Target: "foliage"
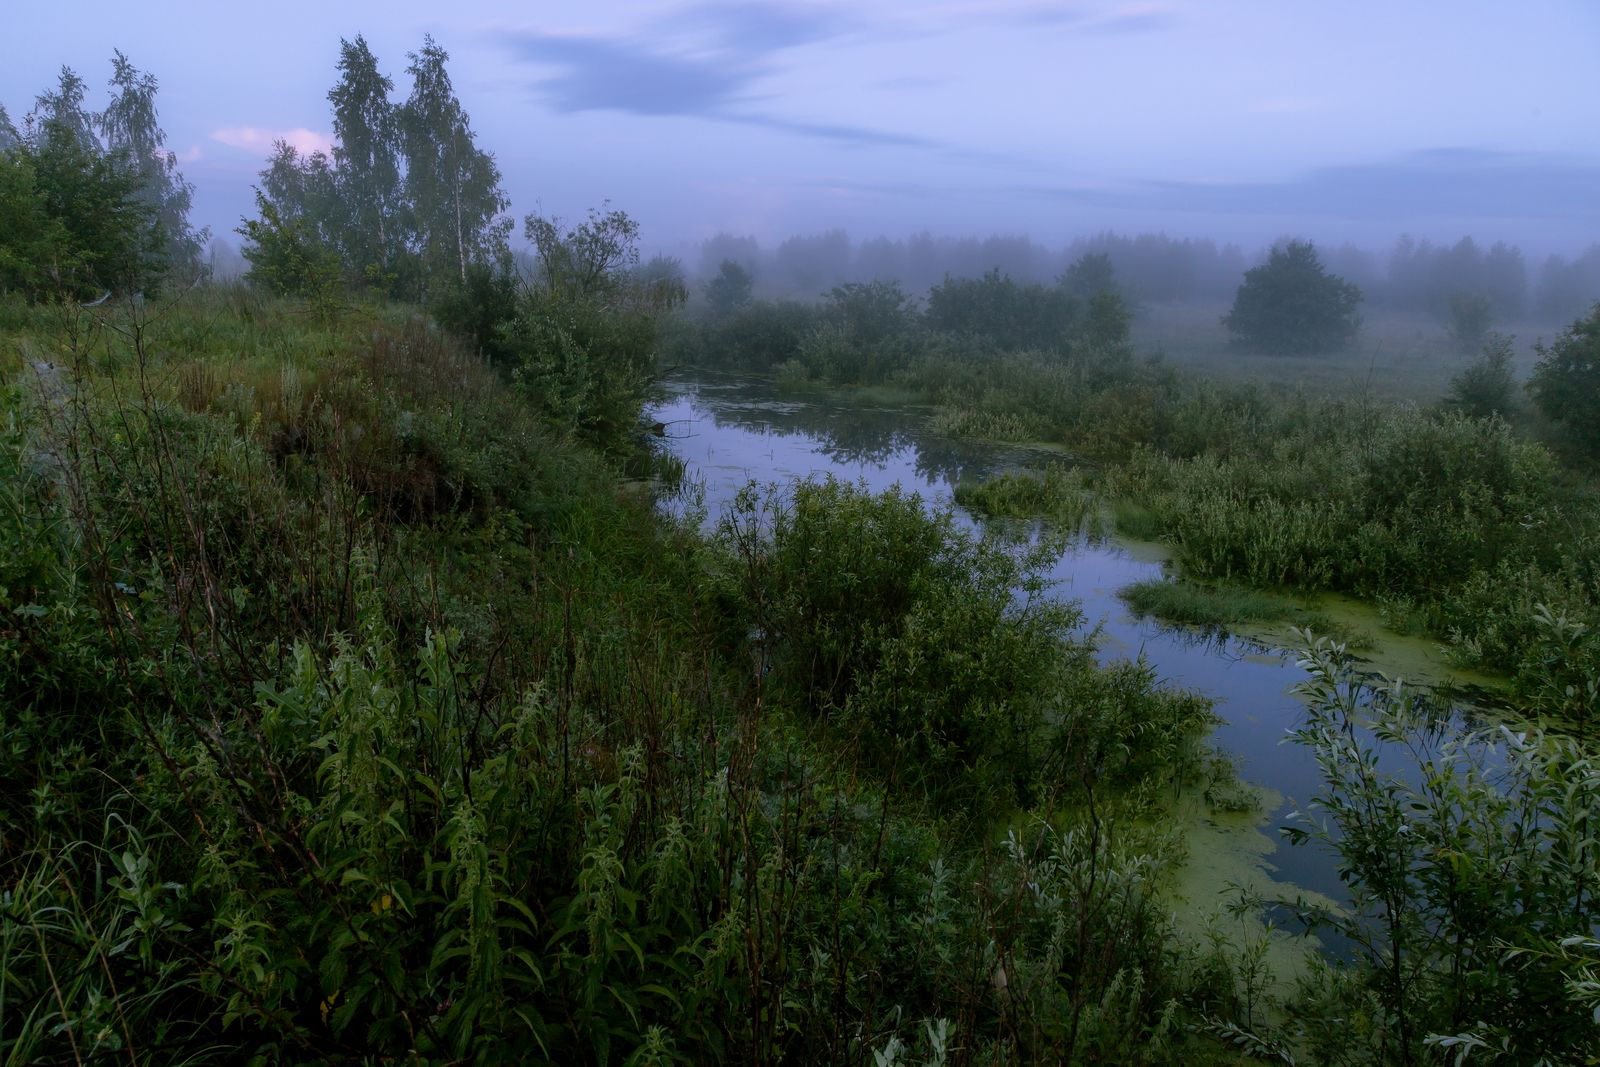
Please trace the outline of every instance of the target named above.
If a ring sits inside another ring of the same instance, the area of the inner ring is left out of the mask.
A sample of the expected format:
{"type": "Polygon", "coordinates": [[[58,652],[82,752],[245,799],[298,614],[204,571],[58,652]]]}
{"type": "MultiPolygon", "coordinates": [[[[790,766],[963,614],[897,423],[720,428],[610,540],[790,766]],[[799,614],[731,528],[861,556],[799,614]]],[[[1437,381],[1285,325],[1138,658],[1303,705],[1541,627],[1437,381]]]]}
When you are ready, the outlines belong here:
{"type": "Polygon", "coordinates": [[[243,220],[238,232],[247,240],[243,254],[250,264],[248,279],[273,294],[306,297],[317,307],[327,309],[334,305],[342,291],[341,265],[336,252],[322,241],[309,221],[303,216],[287,215],[258,189],[256,195],[258,218],[243,220]]]}
{"type": "Polygon", "coordinates": [[[1067,344],[1082,312],[1080,302],[1063,289],[1019,284],[995,268],[979,278],[948,278],[928,292],[926,319],[930,328],[989,342],[1001,349],[1052,350],[1067,344]]]}
{"type": "Polygon", "coordinates": [[[1416,1063],[1430,1061],[1429,1048],[1473,1050],[1522,1062],[1580,1062],[1600,1052],[1584,982],[1589,961],[1571,951],[1600,919],[1592,887],[1600,873],[1600,855],[1590,823],[1600,776],[1587,750],[1571,740],[1501,728],[1462,732],[1433,721],[1427,702],[1395,682],[1369,690],[1344,676],[1339,648],[1323,640],[1305,647],[1307,721],[1293,736],[1317,757],[1324,787],[1286,831],[1294,844],[1316,843],[1337,853],[1351,898],[1346,910],[1292,904],[1311,929],[1334,929],[1353,949],[1351,982],[1330,973],[1307,993],[1314,1006],[1300,1015],[1306,1022],[1338,1013],[1361,1021],[1338,1036],[1301,1032],[1335,1063],[1416,1063]],[[1380,757],[1380,741],[1393,756],[1380,757]]]}
{"type": "Polygon", "coordinates": [[[29,153],[11,147],[0,154],[0,292],[16,291],[25,294],[46,294],[53,286],[54,278],[74,273],[81,255],[74,251],[63,220],[51,214],[43,191],[39,188],[33,159],[29,153]]]}
{"type": "Polygon", "coordinates": [[[592,210],[584,222],[565,229],[558,220],[528,215],[525,232],[537,251],[538,271],[518,303],[514,319],[503,325],[499,346],[515,364],[514,375],[524,394],[556,429],[613,450],[624,448],[638,425],[641,405],[655,379],[660,322],[687,296],[683,288],[636,272],[638,225],[625,212],[592,210]]]}
{"type": "Polygon", "coordinates": [[[1100,530],[1100,500],[1086,486],[1081,471],[1052,463],[1039,474],[1024,472],[1008,472],[975,484],[964,482],[956,486],[953,497],[957,503],[980,515],[993,518],[1044,519],[1067,531],[1087,530],[1092,534],[1100,530]]]}
{"type": "Polygon", "coordinates": [[[1447,332],[1458,349],[1466,353],[1476,353],[1491,342],[1491,328],[1493,321],[1493,309],[1488,297],[1453,293],[1448,298],[1449,318],[1447,332]]]}
{"type": "Polygon", "coordinates": [[[1088,298],[1082,332],[1085,341],[1091,346],[1109,351],[1128,344],[1132,312],[1114,289],[1100,289],[1088,298]]]}
{"type": "MultiPolygon", "coordinates": [[[[1600,536],[1600,507],[1591,491],[1573,484],[1546,452],[1491,415],[1509,413],[1510,339],[1495,338],[1482,361],[1463,372],[1442,411],[1424,412],[1368,401],[1326,400],[1198,379],[1157,361],[1135,362],[1126,344],[1091,337],[1096,296],[1084,324],[1061,346],[1048,352],[1000,350],[995,337],[942,332],[908,318],[876,344],[858,344],[844,315],[808,320],[802,306],[757,304],[721,323],[686,332],[680,343],[701,345],[693,355],[719,366],[776,369],[784,382],[889,383],[937,407],[929,427],[939,434],[999,441],[1051,441],[1106,462],[1093,488],[1136,537],[1171,540],[1189,577],[1271,590],[1292,587],[1337,590],[1375,598],[1382,609],[1448,641],[1461,662],[1515,674],[1526,700],[1562,702],[1534,682],[1544,670],[1541,638],[1529,622],[1536,603],[1554,604],[1583,626],[1600,626],[1600,564],[1591,548],[1600,536]],[[761,330],[777,338],[766,355],[761,330]],[[777,312],[792,309],[794,326],[777,312]]],[[[1048,517],[1063,503],[1076,515],[1080,486],[1042,487],[1021,476],[958,491],[967,503],[994,512],[1048,517]]],[[[993,275],[983,285],[1009,285],[993,275]]]]}
{"type": "Polygon", "coordinates": [[[1311,242],[1290,241],[1273,249],[1266,264],[1247,271],[1231,310],[1221,321],[1244,346],[1261,351],[1283,353],[1317,352],[1341,348],[1351,343],[1360,324],[1355,310],[1363,297],[1358,287],[1325,271],[1311,242]]]}
{"type": "Polygon", "coordinates": [[[465,281],[461,285],[444,287],[429,306],[440,326],[473,345],[475,349],[501,365],[512,364],[514,359],[506,328],[516,317],[521,291],[520,279],[506,263],[474,262],[468,266],[465,281]]]}
{"type": "Polygon", "coordinates": [[[8,1008],[0,1049],[5,1061],[370,1062],[864,1062],[887,1047],[939,1046],[950,1062],[1160,1062],[1204,1047],[1182,1024],[1197,998],[1157,894],[1171,844],[1138,821],[1203,759],[1204,700],[1159,689],[1143,665],[1096,666],[1086,644],[1063,634],[1071,609],[1011,597],[1027,559],[964,537],[907,498],[816,485],[779,540],[707,541],[663,518],[593,453],[558,437],[493,370],[418,316],[357,306],[327,321],[243,287],[209,290],[154,317],[137,310],[8,308],[8,343],[48,339],[68,365],[0,393],[0,834],[0,962],[8,1008]],[[851,680],[837,705],[803,663],[828,649],[843,655],[851,680]],[[848,596],[852,575],[900,605],[848,596]],[[1004,797],[1038,797],[1030,814],[1004,797]]]}
{"type": "Polygon", "coordinates": [[[476,146],[469,119],[456,97],[445,65],[449,55],[428,36],[419,52],[407,54],[414,87],[398,118],[406,164],[404,183],[407,200],[407,217],[412,220],[424,295],[448,276],[465,285],[468,264],[504,257],[512,224],[509,218],[497,218],[509,203],[500,189],[500,174],[491,154],[476,146]]]}
{"type": "Polygon", "coordinates": [[[1061,278],[1060,287],[1078,299],[1086,302],[1099,293],[1117,293],[1114,265],[1110,256],[1104,252],[1086,252],[1071,264],[1061,278]]]}
{"type": "Polygon", "coordinates": [[[1341,628],[1326,617],[1285,595],[1223,583],[1212,584],[1188,580],[1148,579],[1123,588],[1117,592],[1135,614],[1153,616],[1165,622],[1192,627],[1207,633],[1226,634],[1244,626],[1268,624],[1287,624],[1338,637],[1350,647],[1361,647],[1363,638],[1340,633],[1341,628]]]}
{"type": "Polygon", "coordinates": [[[190,283],[201,275],[201,253],[210,235],[208,230],[193,231],[188,219],[194,188],[177,169],[177,156],[166,148],[165,132],[159,127],[156,103],[157,81],[153,76],[134,67],[122,52],[114,51],[111,85],[115,91],[105,110],[95,116],[108,153],[135,178],[139,199],[147,205],[164,241],[162,253],[166,269],[190,283]]]}
{"type": "MultiPolygon", "coordinates": [[[[1079,617],[1071,609],[1045,598],[1042,568],[1053,553],[1047,545],[1022,554],[961,534],[949,512],[928,514],[919,498],[892,490],[877,497],[831,480],[798,484],[788,496],[743,494],[719,526],[719,541],[731,555],[735,588],[773,695],[790,693],[800,706],[853,740],[866,758],[885,764],[898,780],[940,798],[940,809],[976,813],[1031,801],[1039,789],[1051,790],[1052,758],[1065,736],[1082,727],[1072,703],[1056,703],[1094,675],[1086,646],[1067,639],[1079,617]]],[[[1116,714],[1128,714],[1134,698],[1149,702],[1147,729],[1161,721],[1176,745],[1207,720],[1203,705],[1131,687],[1116,714]]]]}
{"type": "Polygon", "coordinates": [[[1530,377],[1527,387],[1539,411],[1559,427],[1565,444],[1589,460],[1600,455],[1600,304],[1596,304],[1586,316],[1572,323],[1548,346],[1536,343],[1535,350],[1540,358],[1530,377]]]}
{"type": "Polygon", "coordinates": [[[1481,347],[1480,357],[1451,379],[1449,391],[1444,401],[1446,407],[1479,418],[1509,418],[1516,410],[1516,385],[1513,368],[1512,339],[1505,335],[1490,332],[1481,347]]]}
{"type": "Polygon", "coordinates": [[[29,122],[29,136],[0,150],[0,218],[0,287],[18,290],[30,299],[94,299],[110,292],[125,294],[157,287],[184,246],[187,224],[180,219],[188,204],[180,182],[165,201],[152,180],[173,177],[170,162],[153,170],[139,166],[131,153],[141,147],[159,148],[160,133],[140,124],[146,118],[153,124],[153,81],[139,78],[118,52],[118,75],[137,82],[114,99],[104,121],[112,139],[111,151],[102,146],[83,107],[85,87],[77,76],[64,67],[57,92],[42,94],[29,122]],[[164,227],[182,225],[176,236],[164,227]]]}
{"type": "Polygon", "coordinates": [[[829,382],[884,383],[919,356],[927,341],[917,331],[918,316],[914,302],[893,282],[841,284],[825,295],[818,324],[800,341],[794,359],[807,377],[829,382]]]}
{"type": "Polygon", "coordinates": [[[394,84],[381,71],[363,36],[357,35],[353,41],[340,40],[339,82],[327,95],[333,107],[332,202],[327,206],[341,260],[353,276],[375,281],[402,272],[408,237],[401,168],[400,111],[388,98],[394,84]]]}
{"type": "Polygon", "coordinates": [[[831,290],[825,296],[824,304],[827,314],[841,325],[852,342],[864,346],[879,345],[912,327],[916,318],[915,302],[895,282],[876,281],[868,283],[846,283],[831,290]]]}
{"type": "Polygon", "coordinates": [[[624,210],[592,208],[583,222],[564,230],[560,219],[530,214],[524,220],[524,234],[534,247],[539,267],[532,285],[552,294],[575,295],[605,294],[615,290],[639,261],[639,226],[624,210]]]}
{"type": "Polygon", "coordinates": [[[684,349],[677,354],[680,361],[715,368],[769,371],[798,358],[804,341],[819,321],[819,312],[814,306],[793,301],[754,301],[723,317],[703,320],[697,324],[699,328],[688,333],[684,349]]]}
{"type": "Polygon", "coordinates": [[[724,317],[750,304],[754,276],[750,270],[735,260],[725,259],[720,262],[717,274],[706,282],[704,288],[707,306],[713,317],[724,317]]]}
{"type": "MultiPolygon", "coordinates": [[[[330,251],[340,267],[341,286],[454,307],[484,303],[486,278],[510,271],[510,219],[500,215],[507,206],[494,156],[477,146],[467,113],[456,96],[446,66],[449,55],[428,36],[419,52],[408,53],[412,90],[403,105],[388,99],[394,84],[381,71],[363,37],[340,41],[339,82],[329,93],[336,139],[331,155],[318,151],[303,157],[290,145],[277,142],[259,187],[264,238],[288,223],[300,230],[300,239],[330,251]],[[479,264],[489,265],[489,273],[468,277],[479,264]]],[[[248,220],[238,231],[254,241],[248,220]]],[[[255,263],[256,250],[247,245],[244,255],[255,263]]]]}
{"type": "Polygon", "coordinates": [[[1571,496],[1553,459],[1542,447],[1520,440],[1503,421],[1400,410],[1369,419],[1366,430],[1349,409],[1334,403],[1300,415],[1280,428],[1263,427],[1254,447],[1232,458],[1204,454],[1183,461],[1144,451],[1106,477],[1105,495],[1137,501],[1152,514],[1157,532],[1174,543],[1186,574],[1265,588],[1294,587],[1345,590],[1407,607],[1476,662],[1510,671],[1535,670],[1531,631],[1514,621],[1532,610],[1525,589],[1570,588],[1579,617],[1594,609],[1588,530],[1598,514],[1591,499],[1571,496]]]}

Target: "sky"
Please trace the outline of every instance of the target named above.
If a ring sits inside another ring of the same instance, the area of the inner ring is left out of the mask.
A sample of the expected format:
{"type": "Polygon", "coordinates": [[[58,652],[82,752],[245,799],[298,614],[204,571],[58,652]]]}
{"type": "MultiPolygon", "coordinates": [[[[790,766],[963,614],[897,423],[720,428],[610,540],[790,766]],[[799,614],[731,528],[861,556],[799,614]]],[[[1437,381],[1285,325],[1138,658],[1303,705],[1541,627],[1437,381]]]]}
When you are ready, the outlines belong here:
{"type": "Polygon", "coordinates": [[[307,148],[327,145],[339,41],[362,33],[403,97],[407,56],[430,33],[451,55],[449,70],[481,144],[495,153],[516,218],[533,211],[572,219],[607,201],[636,217],[652,250],[683,249],[718,232],[753,235],[764,243],[841,226],[854,236],[1025,234],[1052,246],[1105,229],[1227,239],[1252,249],[1289,234],[1384,249],[1403,231],[1435,241],[1511,239],[1531,252],[1577,252],[1600,239],[1600,6],[1592,0],[1092,2],[1029,0],[859,0],[853,3],[588,0],[584,3],[292,0],[261,4],[5,0],[0,6],[0,99],[17,123],[64,63],[85,76],[101,105],[113,48],[159,78],[161,123],[195,190],[194,220],[228,236],[252,207],[251,187],[276,137],[307,148]]]}

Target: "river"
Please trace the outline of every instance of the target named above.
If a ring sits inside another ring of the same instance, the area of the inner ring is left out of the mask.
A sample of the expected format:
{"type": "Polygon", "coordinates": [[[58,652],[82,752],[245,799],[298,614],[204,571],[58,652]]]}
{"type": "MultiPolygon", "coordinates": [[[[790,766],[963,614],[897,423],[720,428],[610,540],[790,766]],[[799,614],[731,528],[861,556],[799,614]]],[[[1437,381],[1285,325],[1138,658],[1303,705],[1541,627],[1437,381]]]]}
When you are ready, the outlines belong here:
{"type": "MultiPolygon", "coordinates": [[[[1320,774],[1310,751],[1284,741],[1306,710],[1292,690],[1306,675],[1272,635],[1213,637],[1134,616],[1116,593],[1131,583],[1165,575],[1165,554],[1160,546],[1078,537],[1054,566],[1055,594],[1078,602],[1087,627],[1098,628],[1097,651],[1103,661],[1142,656],[1164,684],[1200,692],[1212,700],[1221,720],[1212,742],[1236,760],[1242,780],[1262,790],[1262,811],[1236,818],[1203,813],[1189,830],[1190,861],[1179,891],[1194,910],[1212,916],[1231,885],[1248,884],[1260,890],[1338,900],[1345,898],[1330,852],[1282,844],[1276,828],[1320,786],[1320,774]]],[[[686,479],[701,488],[708,521],[713,522],[737,492],[751,482],[783,484],[797,478],[830,475],[881,491],[897,484],[935,505],[950,505],[956,483],[1064,459],[1054,451],[942,438],[929,429],[933,409],[868,392],[779,393],[769,381],[733,376],[694,375],[670,378],[652,417],[663,424],[667,447],[687,465],[686,479]]],[[[1478,681],[1449,670],[1431,642],[1386,633],[1377,612],[1343,601],[1320,604],[1379,637],[1371,668],[1430,684],[1478,681]]]]}

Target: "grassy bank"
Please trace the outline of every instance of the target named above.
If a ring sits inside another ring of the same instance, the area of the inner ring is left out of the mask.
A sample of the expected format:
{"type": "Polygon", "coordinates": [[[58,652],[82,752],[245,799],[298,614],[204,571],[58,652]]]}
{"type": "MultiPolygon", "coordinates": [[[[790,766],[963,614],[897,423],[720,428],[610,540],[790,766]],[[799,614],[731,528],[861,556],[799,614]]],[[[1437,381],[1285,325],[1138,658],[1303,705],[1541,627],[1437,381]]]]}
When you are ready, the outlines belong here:
{"type": "Polygon", "coordinates": [[[1173,848],[1151,813],[1208,766],[1206,701],[1163,690],[1137,665],[1097,668],[1069,610],[1039,596],[1041,559],[964,534],[910,496],[873,497],[833,483],[746,497],[711,538],[667,520],[625,480],[653,462],[627,434],[596,444],[580,410],[553,411],[405,307],[350,307],[333,316],[243,290],[209,290],[160,307],[5,307],[0,545],[4,835],[0,945],[6,1004],[0,1059],[35,1061],[773,1062],[866,1062],[880,1056],[959,1062],[1207,1060],[1222,1047],[1185,1023],[1237,1010],[1227,961],[1178,939],[1158,895],[1173,848]]]}

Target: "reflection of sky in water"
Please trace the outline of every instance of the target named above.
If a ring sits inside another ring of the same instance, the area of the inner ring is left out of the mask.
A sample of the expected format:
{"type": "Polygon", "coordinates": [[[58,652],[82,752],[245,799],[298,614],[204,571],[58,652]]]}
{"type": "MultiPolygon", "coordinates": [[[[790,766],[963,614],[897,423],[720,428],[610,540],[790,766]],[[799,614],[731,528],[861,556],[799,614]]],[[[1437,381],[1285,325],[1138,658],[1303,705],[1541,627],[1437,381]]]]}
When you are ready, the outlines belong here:
{"type": "MultiPolygon", "coordinates": [[[[830,395],[777,398],[766,384],[742,379],[708,378],[670,383],[670,396],[654,408],[654,417],[665,424],[669,448],[689,465],[689,478],[702,484],[709,520],[714,522],[736,493],[753,480],[762,484],[827,474],[881,491],[897,484],[935,502],[948,503],[956,482],[1042,461],[1048,456],[1020,448],[952,441],[927,432],[927,409],[845,403],[830,395]]],[[[1127,584],[1162,575],[1161,564],[1134,558],[1120,547],[1079,542],[1051,570],[1059,595],[1078,601],[1088,627],[1099,626],[1099,657],[1104,661],[1143,655],[1161,681],[1210,696],[1224,722],[1215,733],[1216,744],[1238,757],[1243,778],[1281,793],[1285,801],[1267,823],[1272,837],[1283,816],[1308,799],[1320,780],[1312,753],[1283,739],[1300,721],[1303,706],[1289,691],[1306,676],[1288,656],[1233,638],[1204,638],[1133,616],[1116,594],[1127,584]]],[[[1280,878],[1331,895],[1344,896],[1330,856],[1313,848],[1278,847],[1269,857],[1280,878]]]]}

